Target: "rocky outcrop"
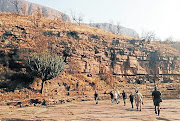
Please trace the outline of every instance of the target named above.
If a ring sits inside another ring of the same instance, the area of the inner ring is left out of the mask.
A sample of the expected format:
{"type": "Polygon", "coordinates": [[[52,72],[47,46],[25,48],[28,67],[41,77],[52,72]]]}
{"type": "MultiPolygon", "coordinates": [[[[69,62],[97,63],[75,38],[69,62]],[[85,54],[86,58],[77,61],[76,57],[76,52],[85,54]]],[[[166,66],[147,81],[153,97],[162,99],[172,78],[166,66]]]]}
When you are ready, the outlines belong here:
{"type": "MultiPolygon", "coordinates": [[[[58,29],[43,30],[40,32],[34,28],[30,26],[24,25],[18,26],[14,26],[10,25],[6,26],[3,25],[0,29],[0,33],[2,37],[1,42],[1,49],[0,53],[2,58],[0,60],[0,64],[6,66],[14,71],[18,71],[22,72],[25,68],[22,62],[22,60],[19,56],[23,57],[23,54],[27,56],[28,52],[39,52],[45,50],[50,51],[48,52],[56,53],[65,58],[65,62],[67,63],[66,72],[71,73],[82,73],[89,76],[98,75],[109,73],[119,76],[124,76],[132,77],[137,79],[136,75],[150,75],[150,79],[146,78],[143,82],[148,81],[153,82],[153,75],[158,74],[179,74],[179,58],[177,55],[167,54],[172,51],[172,48],[168,50],[169,49],[162,50],[161,44],[155,45],[145,40],[133,39],[126,39],[119,37],[109,36],[101,34],[97,34],[85,32],[73,31],[69,31],[61,30],[63,23],[60,24],[58,29]],[[50,41],[54,39],[57,41],[50,41]],[[161,53],[164,52],[165,54],[161,53]]],[[[119,80],[123,80],[123,77],[119,80]]]]}
{"type": "Polygon", "coordinates": [[[9,12],[13,13],[24,14],[33,15],[35,11],[39,9],[44,17],[54,18],[57,17],[55,18],[60,18],[64,21],[68,21],[70,20],[69,16],[61,12],[51,8],[47,7],[37,4],[28,2],[24,0],[1,0],[0,3],[0,12],[9,12]],[[19,2],[16,2],[17,1],[19,2]]]}
{"type": "MultiPolygon", "coordinates": [[[[132,38],[110,33],[101,29],[99,29],[82,25],[78,25],[66,22],[58,22],[55,20],[45,19],[45,18],[40,21],[40,26],[35,26],[31,20],[31,16],[24,16],[5,13],[1,13],[0,30],[0,87],[3,88],[0,92],[0,100],[2,100],[2,104],[7,104],[7,102],[3,100],[9,100],[8,104],[17,105],[27,105],[19,102],[23,102],[23,100],[37,102],[45,100],[48,104],[52,104],[68,102],[75,100],[83,101],[93,99],[94,90],[97,89],[102,96],[101,100],[107,98],[103,94],[107,94],[111,89],[119,88],[128,90],[129,92],[134,90],[134,88],[138,88],[142,90],[144,94],[148,94],[145,92],[148,91],[149,95],[153,88],[154,84],[151,83],[158,81],[158,85],[161,81],[165,86],[160,89],[167,90],[166,85],[169,85],[175,82],[175,84],[179,82],[180,65],[179,51],[167,45],[156,42],[151,42],[144,40],[132,38]],[[56,54],[64,58],[66,65],[65,72],[57,77],[50,80],[43,81],[42,95],[39,92],[42,86],[42,80],[23,76],[26,74],[28,77],[26,70],[27,69],[24,61],[30,54],[34,54],[36,53],[45,53],[56,54]],[[51,22],[56,24],[53,29],[49,24],[51,22]],[[16,100],[16,102],[11,102],[11,100],[16,100]],[[151,88],[147,87],[149,83],[151,88]],[[23,24],[25,20],[27,24],[23,24]],[[7,91],[5,94],[3,90],[7,91]],[[141,84],[147,84],[145,85],[139,85],[141,84]]],[[[173,86],[170,89],[178,89],[178,84],[177,87],[173,86]]],[[[28,105],[37,105],[33,103],[28,105]]],[[[175,95],[178,91],[176,90],[175,95]]]]}
{"type": "Polygon", "coordinates": [[[134,30],[130,28],[125,28],[127,27],[121,26],[119,24],[119,26],[111,24],[112,23],[90,23],[92,24],[87,24],[88,26],[97,27],[97,28],[105,30],[111,32],[124,35],[134,37],[139,37],[138,33],[134,30]]]}

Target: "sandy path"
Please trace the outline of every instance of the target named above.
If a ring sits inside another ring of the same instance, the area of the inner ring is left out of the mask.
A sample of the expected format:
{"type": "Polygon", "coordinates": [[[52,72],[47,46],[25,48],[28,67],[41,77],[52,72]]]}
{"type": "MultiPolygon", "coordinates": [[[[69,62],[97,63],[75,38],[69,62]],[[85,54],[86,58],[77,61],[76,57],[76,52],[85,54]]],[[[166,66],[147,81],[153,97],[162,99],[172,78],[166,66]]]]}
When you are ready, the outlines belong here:
{"type": "Polygon", "coordinates": [[[163,121],[180,121],[180,99],[175,99],[177,100],[163,100],[163,102],[160,107],[162,107],[160,116],[155,115],[154,112],[152,100],[144,100],[144,104],[141,112],[131,108],[129,101],[128,99],[127,101],[127,105],[123,107],[122,100],[121,100],[120,104],[114,104],[110,103],[110,100],[104,101],[99,101],[99,103],[97,106],[93,101],[81,102],[76,102],[50,106],[44,107],[32,107],[14,108],[12,109],[7,106],[0,106],[0,119],[18,119],[35,120],[52,121],[56,120],[75,121],[81,120],[92,121],[117,121],[121,120],[126,121],[141,121],[139,120],[148,121],[154,121],[158,120],[163,121]]]}

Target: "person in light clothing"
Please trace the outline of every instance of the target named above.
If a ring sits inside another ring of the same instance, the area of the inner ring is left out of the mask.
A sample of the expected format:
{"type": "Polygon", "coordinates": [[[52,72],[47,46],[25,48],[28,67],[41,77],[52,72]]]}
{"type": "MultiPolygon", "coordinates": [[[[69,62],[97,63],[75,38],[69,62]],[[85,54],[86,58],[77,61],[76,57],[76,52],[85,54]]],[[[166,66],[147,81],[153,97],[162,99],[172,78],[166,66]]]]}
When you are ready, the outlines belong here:
{"type": "Polygon", "coordinates": [[[114,99],[118,105],[119,101],[120,94],[118,90],[117,89],[114,93],[114,99]]]}
{"type": "Polygon", "coordinates": [[[143,98],[142,94],[138,92],[140,91],[136,90],[134,95],[135,103],[138,111],[138,109],[139,107],[141,112],[143,102],[142,98],[143,100],[143,98]]]}

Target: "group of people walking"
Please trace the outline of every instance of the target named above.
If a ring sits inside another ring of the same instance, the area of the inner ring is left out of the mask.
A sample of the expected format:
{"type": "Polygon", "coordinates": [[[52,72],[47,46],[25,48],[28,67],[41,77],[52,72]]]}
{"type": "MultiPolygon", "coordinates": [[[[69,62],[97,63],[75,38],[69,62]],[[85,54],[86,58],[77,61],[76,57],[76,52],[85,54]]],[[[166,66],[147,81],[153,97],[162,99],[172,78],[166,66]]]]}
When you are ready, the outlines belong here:
{"type": "MultiPolygon", "coordinates": [[[[143,101],[143,97],[141,93],[137,90],[136,89],[133,95],[132,91],[129,96],[130,104],[131,102],[131,107],[134,108],[133,102],[134,104],[134,101],[137,109],[138,110],[142,111],[140,110],[142,110],[143,101]]],[[[152,93],[153,102],[155,107],[155,114],[158,114],[159,116],[160,112],[160,102],[162,102],[161,96],[161,92],[157,90],[159,89],[155,86],[154,91],[152,93]]],[[[118,93],[120,92],[117,90],[115,90],[113,94],[113,91],[108,92],[110,93],[106,93],[104,94],[109,94],[111,99],[112,104],[113,103],[116,102],[114,103],[119,104],[119,99],[121,96],[122,94],[123,103],[124,101],[124,106],[126,106],[126,103],[127,95],[123,89],[122,93],[118,93]]],[[[94,96],[96,103],[97,105],[98,103],[98,93],[99,92],[95,91],[94,96]]]]}

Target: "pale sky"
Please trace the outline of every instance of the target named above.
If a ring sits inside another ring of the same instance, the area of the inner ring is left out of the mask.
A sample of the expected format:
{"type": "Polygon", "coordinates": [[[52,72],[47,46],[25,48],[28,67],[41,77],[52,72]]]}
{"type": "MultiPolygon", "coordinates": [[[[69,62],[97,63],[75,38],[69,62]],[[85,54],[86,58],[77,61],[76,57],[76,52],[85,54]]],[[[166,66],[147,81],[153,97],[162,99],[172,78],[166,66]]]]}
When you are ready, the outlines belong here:
{"type": "Polygon", "coordinates": [[[71,10],[77,14],[78,15],[83,15],[84,21],[85,23],[89,23],[90,19],[91,20],[96,23],[112,22],[116,24],[118,20],[122,26],[126,27],[131,28],[137,31],[140,36],[141,36],[142,31],[154,31],[158,37],[159,37],[163,40],[171,36],[176,40],[180,41],[180,0],[27,0],[27,1],[40,4],[60,11],[65,13],[69,15],[71,10]]]}

